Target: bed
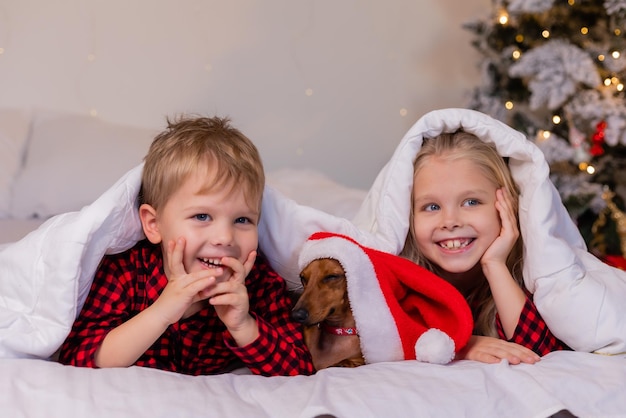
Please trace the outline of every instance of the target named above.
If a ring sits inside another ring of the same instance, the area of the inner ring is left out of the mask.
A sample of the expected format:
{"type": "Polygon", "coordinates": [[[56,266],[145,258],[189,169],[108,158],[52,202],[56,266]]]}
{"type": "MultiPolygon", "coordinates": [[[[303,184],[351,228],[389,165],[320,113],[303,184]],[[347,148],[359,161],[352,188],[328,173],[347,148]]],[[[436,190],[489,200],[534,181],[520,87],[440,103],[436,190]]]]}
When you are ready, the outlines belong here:
{"type": "MultiPolygon", "coordinates": [[[[549,353],[536,365],[485,364],[469,361],[454,361],[444,366],[413,361],[373,363],[355,369],[329,368],[310,376],[268,378],[250,375],[245,369],[222,375],[193,377],[146,368],[84,369],[61,365],[53,357],[88,289],[90,275],[103,253],[117,251],[133,243],[138,237],[138,222],[132,210],[139,182],[140,164],[154,131],[112,124],[92,117],[37,110],[1,109],[0,118],[0,234],[0,412],[6,417],[174,417],[362,417],[547,417],[568,414],[583,417],[626,417],[626,354],[603,355],[570,351],[549,353]]],[[[337,232],[356,233],[350,220],[358,211],[368,192],[341,185],[315,170],[286,169],[269,172],[263,216],[275,216],[277,201],[311,229],[329,227],[337,232]]],[[[297,285],[297,273],[286,257],[273,257],[276,267],[294,289],[297,285]]],[[[305,241],[308,229],[290,236],[291,241],[305,241]]],[[[268,241],[260,243],[268,247],[279,244],[268,241]]],[[[261,235],[270,226],[262,224],[261,235]]]]}

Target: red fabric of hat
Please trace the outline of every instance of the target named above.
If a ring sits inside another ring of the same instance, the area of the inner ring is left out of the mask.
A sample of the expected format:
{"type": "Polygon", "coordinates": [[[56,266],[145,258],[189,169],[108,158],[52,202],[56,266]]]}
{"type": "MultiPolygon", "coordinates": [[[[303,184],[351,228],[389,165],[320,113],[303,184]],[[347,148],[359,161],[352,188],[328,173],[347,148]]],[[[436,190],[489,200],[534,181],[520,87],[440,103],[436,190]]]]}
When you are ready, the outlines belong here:
{"type": "Polygon", "coordinates": [[[432,363],[445,364],[452,360],[455,354],[467,344],[473,328],[472,314],[464,298],[457,289],[440,277],[405,258],[362,246],[350,237],[332,233],[319,232],[312,235],[302,248],[298,267],[303,268],[314,259],[333,258],[340,262],[346,273],[350,303],[360,337],[362,352],[367,363],[414,359],[432,363]]]}

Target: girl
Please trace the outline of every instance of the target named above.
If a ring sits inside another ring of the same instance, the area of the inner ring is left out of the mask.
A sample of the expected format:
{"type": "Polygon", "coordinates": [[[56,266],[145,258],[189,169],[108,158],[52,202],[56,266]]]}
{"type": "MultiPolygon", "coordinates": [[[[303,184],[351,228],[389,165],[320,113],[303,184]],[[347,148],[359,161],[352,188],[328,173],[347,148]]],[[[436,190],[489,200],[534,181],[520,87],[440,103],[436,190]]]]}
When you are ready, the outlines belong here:
{"type": "Polygon", "coordinates": [[[518,191],[506,163],[493,145],[482,141],[472,134],[460,130],[455,133],[444,133],[433,139],[425,139],[414,163],[414,169],[409,232],[402,255],[438,274],[456,287],[466,298],[473,312],[475,323],[474,335],[462,354],[464,358],[490,363],[497,362],[504,358],[515,364],[522,362],[533,363],[539,360],[538,356],[567,347],[551,334],[525,290],[522,277],[523,246],[517,223],[518,191]]]}

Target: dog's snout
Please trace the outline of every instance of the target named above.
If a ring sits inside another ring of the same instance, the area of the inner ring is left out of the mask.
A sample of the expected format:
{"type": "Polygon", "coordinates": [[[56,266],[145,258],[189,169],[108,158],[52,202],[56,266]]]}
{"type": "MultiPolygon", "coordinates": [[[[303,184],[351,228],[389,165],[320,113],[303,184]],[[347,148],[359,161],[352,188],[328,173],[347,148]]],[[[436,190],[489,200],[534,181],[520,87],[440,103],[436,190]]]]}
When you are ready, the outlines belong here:
{"type": "Polygon", "coordinates": [[[298,308],[300,309],[295,309],[293,310],[291,315],[294,320],[300,323],[304,323],[308,318],[309,314],[307,310],[303,308],[298,308]]]}

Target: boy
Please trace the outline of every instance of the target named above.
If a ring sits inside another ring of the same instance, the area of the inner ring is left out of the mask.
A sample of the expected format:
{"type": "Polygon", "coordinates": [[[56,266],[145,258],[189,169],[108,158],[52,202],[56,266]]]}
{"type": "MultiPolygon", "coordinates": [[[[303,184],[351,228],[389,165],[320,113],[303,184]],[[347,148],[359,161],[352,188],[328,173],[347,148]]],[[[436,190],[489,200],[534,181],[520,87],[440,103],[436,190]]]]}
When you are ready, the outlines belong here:
{"type": "Polygon", "coordinates": [[[263,166],[256,148],[249,139],[231,126],[227,118],[182,118],[172,123],[168,120],[168,128],[155,138],[145,159],[139,214],[146,238],[124,253],[105,257],[99,267],[85,304],[60,352],[60,362],[67,364],[90,367],[122,367],[138,365],[195,375],[225,372],[242,365],[261,375],[313,374],[313,365],[299,326],[290,319],[290,307],[284,280],[273,271],[263,256],[257,253],[259,219],[264,183],[263,166]]]}

